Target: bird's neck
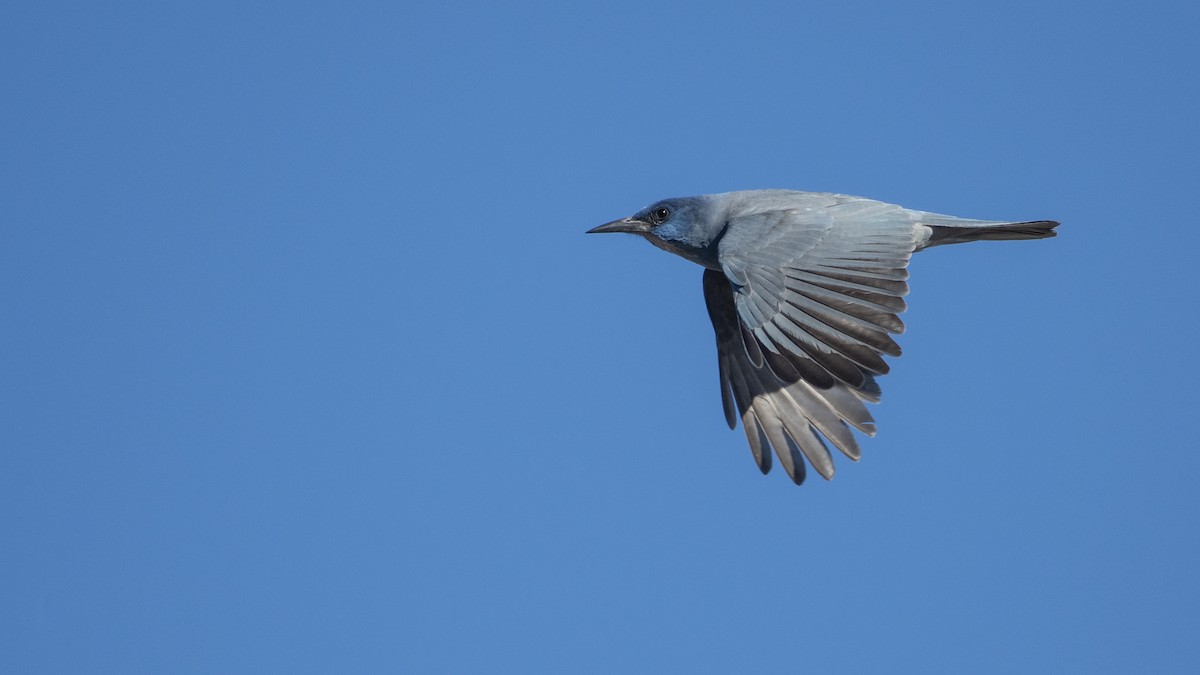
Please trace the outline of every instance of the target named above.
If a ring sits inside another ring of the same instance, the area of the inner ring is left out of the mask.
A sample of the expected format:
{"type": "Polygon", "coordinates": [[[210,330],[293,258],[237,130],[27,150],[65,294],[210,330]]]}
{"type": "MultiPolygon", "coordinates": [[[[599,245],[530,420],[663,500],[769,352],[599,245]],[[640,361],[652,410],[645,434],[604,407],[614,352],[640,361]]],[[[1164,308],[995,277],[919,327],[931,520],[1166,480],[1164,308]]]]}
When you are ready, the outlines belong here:
{"type": "Polygon", "coordinates": [[[697,245],[682,241],[662,239],[657,237],[647,237],[653,244],[661,249],[677,255],[685,259],[707,268],[717,270],[721,269],[718,259],[718,237],[705,245],[697,245]]]}

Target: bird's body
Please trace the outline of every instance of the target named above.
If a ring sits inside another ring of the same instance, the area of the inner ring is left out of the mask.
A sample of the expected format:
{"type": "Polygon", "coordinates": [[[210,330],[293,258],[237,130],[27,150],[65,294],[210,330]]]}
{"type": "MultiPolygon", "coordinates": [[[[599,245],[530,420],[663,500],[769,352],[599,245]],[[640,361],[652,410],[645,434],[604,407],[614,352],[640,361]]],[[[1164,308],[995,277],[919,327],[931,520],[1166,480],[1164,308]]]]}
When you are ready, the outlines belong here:
{"type": "Polygon", "coordinates": [[[772,447],[794,482],[801,483],[806,475],[803,457],[826,479],[833,475],[833,461],[822,437],[854,460],[860,455],[851,427],[872,436],[876,427],[863,402],[878,402],[880,391],[874,378],[889,371],[883,356],[898,356],[901,351],[891,336],[904,330],[898,314],[904,310],[910,254],[935,245],[990,239],[1027,239],[1052,237],[1057,221],[1010,222],[971,220],[906,209],[899,206],[853,196],[783,190],[756,190],[661,200],[630,217],[595,228],[590,232],[626,232],[641,235],[655,245],[704,267],[704,295],[717,340],[722,402],[731,429],[740,417],[756,461],[764,474],[770,469],[772,447]]]}

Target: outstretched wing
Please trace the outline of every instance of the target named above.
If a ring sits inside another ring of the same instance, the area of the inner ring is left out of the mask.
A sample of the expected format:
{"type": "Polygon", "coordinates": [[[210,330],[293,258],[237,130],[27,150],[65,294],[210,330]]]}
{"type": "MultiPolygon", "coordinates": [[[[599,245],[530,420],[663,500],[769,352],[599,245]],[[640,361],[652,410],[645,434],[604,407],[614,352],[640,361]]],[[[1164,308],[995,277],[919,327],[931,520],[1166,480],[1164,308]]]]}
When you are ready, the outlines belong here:
{"type": "Polygon", "coordinates": [[[805,476],[804,457],[827,480],[834,474],[833,460],[823,438],[856,461],[861,453],[849,426],[873,436],[876,427],[863,402],[878,402],[880,391],[874,378],[889,371],[883,355],[898,356],[901,350],[891,336],[904,330],[897,314],[905,309],[907,264],[915,246],[914,223],[903,208],[878,202],[828,195],[829,203],[759,212],[731,220],[718,249],[722,271],[705,270],[705,298],[717,337],[723,402],[731,429],[739,415],[757,463],[764,473],[770,469],[772,447],[794,482],[801,483],[805,476]]]}

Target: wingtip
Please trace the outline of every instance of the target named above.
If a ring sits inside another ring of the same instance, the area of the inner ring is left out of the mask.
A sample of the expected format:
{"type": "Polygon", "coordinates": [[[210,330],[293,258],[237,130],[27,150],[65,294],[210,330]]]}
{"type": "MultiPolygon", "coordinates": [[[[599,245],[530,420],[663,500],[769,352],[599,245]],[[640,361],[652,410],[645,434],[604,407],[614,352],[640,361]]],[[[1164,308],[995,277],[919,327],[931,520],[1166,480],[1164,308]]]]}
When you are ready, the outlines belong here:
{"type": "Polygon", "coordinates": [[[803,462],[799,462],[795,465],[799,468],[793,472],[789,472],[789,475],[795,485],[800,486],[804,484],[806,477],[806,472],[803,467],[804,467],[803,462]]]}

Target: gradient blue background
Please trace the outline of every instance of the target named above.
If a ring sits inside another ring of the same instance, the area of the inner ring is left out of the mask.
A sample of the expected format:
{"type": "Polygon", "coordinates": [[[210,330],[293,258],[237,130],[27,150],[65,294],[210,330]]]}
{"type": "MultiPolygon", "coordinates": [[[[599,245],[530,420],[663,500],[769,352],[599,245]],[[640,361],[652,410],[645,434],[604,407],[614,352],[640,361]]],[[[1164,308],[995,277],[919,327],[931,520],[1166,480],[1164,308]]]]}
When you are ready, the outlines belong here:
{"type": "Polygon", "coordinates": [[[1200,665],[1194,369],[1197,180],[1200,176],[1198,5],[1191,3],[1032,3],[647,4],[643,3],[96,4],[9,3],[0,30],[0,673],[657,672],[1196,672],[1200,665]],[[915,257],[906,333],[860,464],[840,460],[836,480],[795,487],[780,472],[759,476],[741,433],[725,429],[699,269],[628,236],[583,236],[584,230],[666,196],[763,187],[839,191],[972,218],[1063,220],[1057,240],[944,248],[915,257]]]}

